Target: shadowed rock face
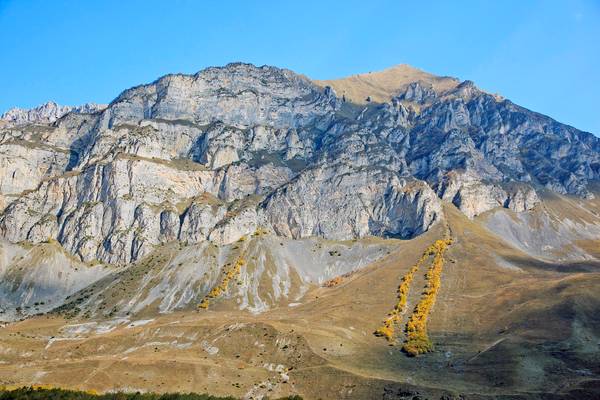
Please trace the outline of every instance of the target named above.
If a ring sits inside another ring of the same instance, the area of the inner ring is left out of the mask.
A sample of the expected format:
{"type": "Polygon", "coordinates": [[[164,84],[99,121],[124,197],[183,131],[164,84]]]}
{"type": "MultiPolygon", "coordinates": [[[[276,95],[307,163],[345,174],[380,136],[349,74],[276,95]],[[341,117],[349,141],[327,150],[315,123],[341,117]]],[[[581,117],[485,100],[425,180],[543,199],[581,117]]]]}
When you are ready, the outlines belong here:
{"type": "Polygon", "coordinates": [[[452,202],[470,218],[498,206],[519,212],[532,208],[539,200],[535,189],[543,188],[590,198],[589,184],[600,177],[599,139],[481,91],[470,82],[439,88],[425,82],[412,82],[386,103],[353,104],[338,97],[334,91],[287,70],[233,63],[224,68],[209,68],[195,75],[172,75],[125,91],[106,108],[91,114],[71,111],[50,125],[28,124],[0,129],[0,183],[3,212],[0,218],[0,232],[9,242],[58,240],[64,248],[84,261],[98,260],[121,265],[137,260],[161,243],[177,240],[193,243],[208,240],[221,245],[231,243],[263,227],[289,238],[316,236],[341,240],[373,235],[409,238],[425,231],[442,217],[440,201],[452,202]]]}

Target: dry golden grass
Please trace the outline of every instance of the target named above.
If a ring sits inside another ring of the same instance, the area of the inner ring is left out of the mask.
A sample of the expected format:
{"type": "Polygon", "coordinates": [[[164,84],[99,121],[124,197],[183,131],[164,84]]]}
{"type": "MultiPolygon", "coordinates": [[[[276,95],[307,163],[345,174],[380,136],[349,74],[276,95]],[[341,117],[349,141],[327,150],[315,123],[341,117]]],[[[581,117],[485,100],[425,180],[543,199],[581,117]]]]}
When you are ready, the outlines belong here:
{"type": "Polygon", "coordinates": [[[371,101],[378,102],[387,102],[410,83],[419,81],[432,85],[434,90],[439,93],[443,93],[456,87],[459,83],[458,79],[447,77],[439,77],[420,70],[405,64],[401,64],[381,71],[354,75],[338,79],[328,80],[315,80],[314,82],[322,87],[329,86],[335,90],[338,97],[345,96],[347,100],[360,104],[366,103],[367,96],[371,98],[371,101]]]}

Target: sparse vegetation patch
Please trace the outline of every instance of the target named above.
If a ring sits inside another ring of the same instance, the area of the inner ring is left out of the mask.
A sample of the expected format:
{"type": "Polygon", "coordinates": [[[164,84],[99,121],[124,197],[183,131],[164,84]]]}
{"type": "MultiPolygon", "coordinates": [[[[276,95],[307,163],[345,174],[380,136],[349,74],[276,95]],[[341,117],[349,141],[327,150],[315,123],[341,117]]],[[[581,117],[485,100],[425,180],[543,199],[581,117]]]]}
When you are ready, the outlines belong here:
{"type": "Polygon", "coordinates": [[[383,325],[375,331],[375,335],[385,337],[389,342],[393,342],[395,339],[395,325],[400,322],[402,314],[406,305],[411,283],[415,274],[423,263],[428,259],[433,249],[433,244],[425,250],[419,259],[401,279],[401,283],[399,286],[397,291],[398,295],[398,301],[391,312],[389,313],[387,318],[383,321],[383,325]]]}
{"type": "Polygon", "coordinates": [[[211,300],[217,298],[227,290],[228,285],[230,281],[239,275],[242,266],[246,263],[243,257],[241,255],[231,268],[223,272],[223,277],[220,283],[216,286],[212,288],[210,292],[206,295],[198,305],[198,309],[208,309],[211,300]]]}
{"type": "Polygon", "coordinates": [[[419,302],[415,307],[405,327],[406,339],[403,345],[402,350],[411,356],[416,356],[433,350],[433,344],[430,339],[427,332],[427,320],[435,301],[438,292],[441,285],[441,274],[444,262],[444,254],[447,247],[453,241],[449,238],[437,240],[432,246],[435,252],[433,261],[426,274],[426,285],[419,302]]]}
{"type": "Polygon", "coordinates": [[[423,263],[433,256],[433,260],[425,276],[426,282],[420,301],[415,307],[405,326],[406,339],[401,349],[410,356],[414,356],[434,350],[433,345],[427,334],[427,320],[436,298],[441,282],[441,274],[444,262],[444,254],[448,245],[453,241],[449,238],[437,240],[425,250],[419,259],[403,277],[397,291],[398,301],[381,326],[373,333],[377,336],[385,337],[392,344],[396,339],[396,327],[401,321],[401,317],[407,304],[410,287],[415,274],[423,263]]]}

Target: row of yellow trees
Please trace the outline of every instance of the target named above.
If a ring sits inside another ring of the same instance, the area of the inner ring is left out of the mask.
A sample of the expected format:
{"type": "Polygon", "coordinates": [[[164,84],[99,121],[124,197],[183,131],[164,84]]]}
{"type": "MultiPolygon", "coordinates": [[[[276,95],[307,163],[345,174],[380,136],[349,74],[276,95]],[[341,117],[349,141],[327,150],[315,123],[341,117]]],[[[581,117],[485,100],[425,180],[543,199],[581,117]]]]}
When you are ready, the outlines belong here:
{"type": "Polygon", "coordinates": [[[401,315],[403,312],[406,305],[411,283],[415,274],[423,263],[427,260],[434,250],[433,245],[430,245],[423,253],[419,259],[401,279],[401,283],[398,288],[397,293],[398,300],[392,311],[388,314],[387,318],[383,321],[383,325],[375,331],[375,335],[385,337],[390,342],[394,341],[395,337],[395,325],[401,321],[401,315]]]}
{"type": "Polygon", "coordinates": [[[411,356],[416,356],[433,350],[433,344],[427,334],[427,322],[429,314],[434,304],[438,292],[441,285],[441,277],[444,261],[444,254],[447,248],[452,242],[451,238],[437,240],[430,248],[434,255],[433,261],[426,274],[426,285],[419,302],[415,307],[405,327],[406,339],[401,349],[411,356]]]}
{"type": "Polygon", "coordinates": [[[205,296],[198,306],[199,309],[207,309],[210,303],[210,300],[219,297],[222,293],[226,291],[228,286],[229,282],[240,274],[241,267],[246,263],[244,259],[241,255],[232,267],[224,273],[223,279],[221,280],[220,284],[212,288],[210,292],[205,296]]]}

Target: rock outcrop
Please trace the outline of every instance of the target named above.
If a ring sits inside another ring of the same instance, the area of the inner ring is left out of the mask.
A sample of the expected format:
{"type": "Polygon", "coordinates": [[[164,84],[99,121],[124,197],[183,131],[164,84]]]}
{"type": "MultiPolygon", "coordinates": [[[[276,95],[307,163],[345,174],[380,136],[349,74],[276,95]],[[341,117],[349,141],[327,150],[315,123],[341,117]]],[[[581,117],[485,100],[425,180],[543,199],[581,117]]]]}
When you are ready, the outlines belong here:
{"type": "Polygon", "coordinates": [[[510,183],[487,183],[480,180],[475,174],[466,172],[462,173],[455,171],[450,171],[443,178],[438,186],[438,194],[442,199],[452,203],[457,207],[466,215],[471,218],[498,207],[504,207],[512,210],[516,212],[521,212],[532,209],[540,200],[535,190],[529,185],[514,182],[510,183]]]}
{"type": "Polygon", "coordinates": [[[0,120],[4,122],[8,126],[42,123],[51,123],[57,120],[66,114],[71,112],[75,113],[92,114],[100,111],[106,108],[106,105],[93,103],[88,103],[78,106],[67,106],[59,105],[54,102],[50,101],[32,109],[12,108],[0,116],[0,120]]]}
{"type": "Polygon", "coordinates": [[[432,189],[425,182],[402,178],[393,172],[382,168],[367,168],[355,169],[344,165],[330,167],[313,168],[302,172],[297,178],[279,188],[265,203],[264,213],[268,221],[277,234],[288,237],[299,238],[317,236],[340,240],[363,237],[370,235],[409,238],[424,232],[442,215],[439,201],[432,189]]]}

